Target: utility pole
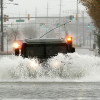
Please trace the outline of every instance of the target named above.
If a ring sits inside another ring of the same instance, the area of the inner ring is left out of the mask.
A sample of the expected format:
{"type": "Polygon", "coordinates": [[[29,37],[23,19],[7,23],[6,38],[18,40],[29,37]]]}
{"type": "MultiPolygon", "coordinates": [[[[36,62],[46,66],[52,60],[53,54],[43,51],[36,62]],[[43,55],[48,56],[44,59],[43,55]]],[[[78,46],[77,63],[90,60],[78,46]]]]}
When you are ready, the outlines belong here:
{"type": "Polygon", "coordinates": [[[62,0],[60,0],[60,6],[59,15],[59,19],[60,21],[61,13],[61,12],[62,0]]]}
{"type": "Polygon", "coordinates": [[[1,0],[1,34],[2,32],[1,39],[1,51],[4,51],[4,39],[3,26],[3,0],[1,0]]]}
{"type": "MultiPolygon", "coordinates": [[[[61,10],[62,4],[62,0],[60,0],[60,5],[59,16],[59,24],[60,26],[61,19],[61,12],[62,8],[61,10]]],[[[60,27],[59,28],[59,39],[61,35],[60,31],[60,27]]]]}
{"type": "Polygon", "coordinates": [[[84,38],[85,40],[84,33],[84,10],[83,12],[83,45],[85,45],[85,41],[84,38]]]}
{"type": "Polygon", "coordinates": [[[48,23],[48,12],[49,8],[48,7],[48,2],[47,5],[47,25],[48,23]]]}
{"type": "Polygon", "coordinates": [[[37,27],[36,25],[37,21],[36,22],[37,12],[37,8],[35,8],[35,31],[37,27]]]}
{"type": "MultiPolygon", "coordinates": [[[[79,38],[78,33],[78,23],[79,25],[78,21],[79,19],[78,17],[77,23],[77,27],[76,31],[77,29],[76,34],[76,44],[78,45],[79,38]]],[[[77,16],[79,16],[78,13],[78,0],[77,1],[77,16]]]]}
{"type": "Polygon", "coordinates": [[[90,31],[90,50],[91,48],[91,35],[92,35],[90,31]]]}
{"type": "MultiPolygon", "coordinates": [[[[46,26],[48,27],[48,12],[49,8],[48,7],[48,2],[47,4],[47,19],[46,24],[47,22],[46,26]]],[[[48,31],[46,28],[46,33],[48,31]]],[[[49,37],[48,34],[47,37],[49,37]]]]}

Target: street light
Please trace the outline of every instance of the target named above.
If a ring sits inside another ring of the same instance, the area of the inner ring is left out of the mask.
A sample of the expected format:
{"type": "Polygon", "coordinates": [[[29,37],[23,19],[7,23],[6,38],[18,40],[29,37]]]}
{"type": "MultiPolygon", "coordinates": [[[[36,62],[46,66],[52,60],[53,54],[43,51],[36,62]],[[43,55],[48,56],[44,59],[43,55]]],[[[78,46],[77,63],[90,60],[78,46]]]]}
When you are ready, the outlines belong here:
{"type": "Polygon", "coordinates": [[[14,3],[5,3],[8,4],[18,5],[20,4],[14,3]]]}
{"type": "Polygon", "coordinates": [[[8,0],[12,2],[15,0],[8,0]]]}

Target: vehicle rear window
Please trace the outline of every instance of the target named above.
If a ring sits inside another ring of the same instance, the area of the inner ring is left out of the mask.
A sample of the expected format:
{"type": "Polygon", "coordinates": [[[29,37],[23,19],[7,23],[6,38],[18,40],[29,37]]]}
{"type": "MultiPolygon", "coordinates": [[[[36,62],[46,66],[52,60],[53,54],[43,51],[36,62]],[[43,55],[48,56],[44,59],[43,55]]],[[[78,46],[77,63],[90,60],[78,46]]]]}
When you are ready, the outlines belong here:
{"type": "Polygon", "coordinates": [[[40,45],[31,45],[27,47],[26,50],[26,55],[29,56],[33,57],[34,56],[44,56],[44,46],[40,45]]]}
{"type": "Polygon", "coordinates": [[[38,57],[49,56],[53,56],[58,54],[59,53],[67,53],[67,48],[66,44],[30,44],[32,45],[28,45],[26,48],[26,53],[27,57],[31,57],[29,56],[33,57],[35,56],[38,57]]]}

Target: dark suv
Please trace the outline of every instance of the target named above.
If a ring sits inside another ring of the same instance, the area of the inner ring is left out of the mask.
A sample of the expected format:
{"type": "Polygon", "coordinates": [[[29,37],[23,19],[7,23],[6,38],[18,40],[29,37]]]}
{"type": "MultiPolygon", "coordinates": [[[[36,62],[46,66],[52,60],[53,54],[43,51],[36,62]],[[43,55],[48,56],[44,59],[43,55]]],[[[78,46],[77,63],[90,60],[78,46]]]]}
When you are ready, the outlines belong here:
{"type": "Polygon", "coordinates": [[[34,57],[38,58],[42,58],[45,59],[50,57],[55,56],[59,53],[64,53],[62,54],[71,53],[75,52],[75,49],[76,48],[72,47],[72,38],[70,38],[69,41],[67,41],[64,39],[27,39],[22,43],[21,48],[21,49],[16,48],[15,51],[15,55],[19,55],[20,53],[19,51],[21,51],[21,56],[23,57],[30,58],[34,57]]]}

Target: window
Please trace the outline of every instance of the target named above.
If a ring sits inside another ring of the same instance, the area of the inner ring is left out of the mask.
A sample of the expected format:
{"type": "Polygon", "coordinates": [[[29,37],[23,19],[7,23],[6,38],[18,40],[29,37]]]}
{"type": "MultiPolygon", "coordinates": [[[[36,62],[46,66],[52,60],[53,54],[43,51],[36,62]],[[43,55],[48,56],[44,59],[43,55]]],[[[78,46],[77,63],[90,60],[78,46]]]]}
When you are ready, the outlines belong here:
{"type": "Polygon", "coordinates": [[[44,46],[43,45],[39,45],[35,44],[33,45],[29,45],[26,49],[26,54],[28,57],[39,56],[44,56],[44,46]]]}

